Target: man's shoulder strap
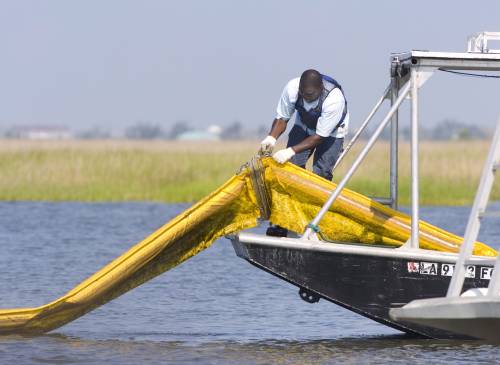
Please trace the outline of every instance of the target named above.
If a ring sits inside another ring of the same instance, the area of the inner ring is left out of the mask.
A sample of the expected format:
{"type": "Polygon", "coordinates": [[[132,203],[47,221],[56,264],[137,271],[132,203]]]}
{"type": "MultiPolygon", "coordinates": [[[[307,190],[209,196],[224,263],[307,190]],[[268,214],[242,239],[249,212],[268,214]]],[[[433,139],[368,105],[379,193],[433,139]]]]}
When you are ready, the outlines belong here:
{"type": "Polygon", "coordinates": [[[341,118],[339,122],[337,124],[332,132],[336,131],[339,127],[344,125],[344,122],[348,111],[347,106],[347,100],[341,86],[336,80],[331,77],[327,75],[322,75],[322,79],[327,82],[333,85],[333,89],[332,87],[328,92],[326,96],[327,96],[331,93],[330,92],[337,88],[341,91],[342,95],[344,98],[344,106],[341,118]]]}
{"type": "Polygon", "coordinates": [[[338,88],[343,92],[341,85],[334,79],[331,77],[327,75],[322,74],[322,79],[327,82],[332,84],[335,87],[333,88],[338,88]]]}

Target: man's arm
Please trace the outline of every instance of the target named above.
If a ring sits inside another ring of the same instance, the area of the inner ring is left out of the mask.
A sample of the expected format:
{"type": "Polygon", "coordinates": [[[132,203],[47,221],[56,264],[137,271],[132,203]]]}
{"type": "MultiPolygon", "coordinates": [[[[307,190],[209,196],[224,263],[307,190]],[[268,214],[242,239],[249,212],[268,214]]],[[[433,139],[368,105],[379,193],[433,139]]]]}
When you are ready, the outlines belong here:
{"type": "Polygon", "coordinates": [[[287,122],[289,121],[282,118],[277,118],[273,120],[272,126],[269,135],[277,139],[284,133],[287,127],[287,122]]]}
{"type": "Polygon", "coordinates": [[[283,149],[275,153],[272,157],[279,163],[284,163],[291,159],[296,153],[299,153],[308,149],[312,149],[321,143],[324,138],[316,134],[306,138],[301,142],[294,146],[283,149]]]}
{"type": "Polygon", "coordinates": [[[299,153],[304,151],[310,149],[317,147],[322,141],[324,137],[320,136],[317,134],[310,136],[306,138],[301,142],[296,145],[291,147],[295,153],[299,153]]]}

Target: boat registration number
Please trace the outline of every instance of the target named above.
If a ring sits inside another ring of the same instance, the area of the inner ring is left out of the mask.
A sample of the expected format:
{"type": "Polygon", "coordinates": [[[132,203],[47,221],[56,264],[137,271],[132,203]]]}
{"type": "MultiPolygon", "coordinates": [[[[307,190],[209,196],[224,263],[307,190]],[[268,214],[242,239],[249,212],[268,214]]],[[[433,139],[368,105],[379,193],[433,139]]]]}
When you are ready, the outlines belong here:
{"type": "MultiPolygon", "coordinates": [[[[453,264],[442,264],[435,262],[416,262],[408,261],[407,264],[407,271],[410,273],[415,273],[423,275],[448,276],[450,277],[453,276],[455,265],[453,264]]],[[[472,265],[468,265],[466,269],[465,278],[476,278],[477,272],[480,279],[490,280],[493,268],[491,267],[478,266],[472,265]]]]}

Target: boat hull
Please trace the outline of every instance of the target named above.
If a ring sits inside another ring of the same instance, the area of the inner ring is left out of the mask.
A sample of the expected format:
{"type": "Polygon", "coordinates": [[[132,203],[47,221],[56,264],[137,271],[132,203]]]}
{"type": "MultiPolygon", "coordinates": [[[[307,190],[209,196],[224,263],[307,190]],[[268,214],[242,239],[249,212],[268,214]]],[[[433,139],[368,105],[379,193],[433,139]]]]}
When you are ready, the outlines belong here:
{"type": "MultiPolygon", "coordinates": [[[[377,248],[325,243],[306,244],[294,244],[292,239],[261,238],[257,235],[248,235],[243,241],[240,236],[232,239],[233,245],[238,255],[257,267],[301,288],[301,294],[307,293],[311,302],[318,298],[322,298],[381,323],[407,333],[433,338],[454,338],[461,337],[446,331],[420,325],[393,320],[389,315],[389,309],[400,307],[413,300],[445,296],[456,259],[456,254],[424,253],[403,252],[393,248],[377,248]]],[[[492,266],[472,265],[475,277],[465,278],[464,289],[488,286],[487,274],[492,266]]]]}

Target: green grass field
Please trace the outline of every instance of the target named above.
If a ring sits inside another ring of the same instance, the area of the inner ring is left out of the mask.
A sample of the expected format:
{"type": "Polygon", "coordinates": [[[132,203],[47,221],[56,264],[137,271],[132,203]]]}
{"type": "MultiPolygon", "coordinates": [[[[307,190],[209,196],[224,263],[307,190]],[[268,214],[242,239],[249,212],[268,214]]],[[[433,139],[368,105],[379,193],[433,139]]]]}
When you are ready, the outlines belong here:
{"type": "MultiPolygon", "coordinates": [[[[87,201],[140,201],[193,202],[208,194],[236,172],[256,151],[259,145],[258,141],[247,141],[184,143],[165,141],[49,141],[45,142],[12,140],[3,140],[0,144],[0,200],[87,201]]],[[[487,153],[488,143],[481,141],[468,142],[425,142],[420,145],[421,203],[425,205],[459,205],[471,203],[476,189],[484,158],[487,153]]],[[[387,143],[380,142],[373,149],[348,186],[352,189],[367,195],[388,196],[389,151],[387,143]]],[[[400,204],[409,205],[409,144],[400,143],[400,204]]],[[[334,181],[338,181],[364,142],[361,141],[334,173],[334,181]]],[[[493,199],[500,199],[500,189],[495,185],[493,199]]]]}

